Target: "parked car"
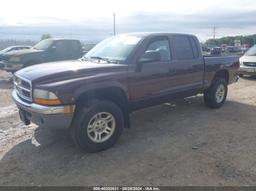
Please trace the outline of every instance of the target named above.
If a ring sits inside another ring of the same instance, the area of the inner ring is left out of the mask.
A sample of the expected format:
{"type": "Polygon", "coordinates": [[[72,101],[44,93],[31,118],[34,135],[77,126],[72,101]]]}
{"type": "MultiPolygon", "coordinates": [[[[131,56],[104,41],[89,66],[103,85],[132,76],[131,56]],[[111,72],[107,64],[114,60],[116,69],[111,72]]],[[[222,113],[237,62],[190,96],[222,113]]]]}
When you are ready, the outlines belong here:
{"type": "Polygon", "coordinates": [[[31,121],[42,127],[53,128],[70,128],[72,138],[80,148],[88,152],[97,152],[111,147],[118,139],[124,128],[130,127],[129,114],[135,110],[170,101],[175,98],[181,98],[203,93],[205,104],[211,108],[220,108],[225,102],[228,90],[228,85],[236,81],[239,64],[239,57],[203,57],[198,39],[192,35],[163,33],[130,33],[108,38],[97,45],[80,60],[43,64],[22,69],[15,73],[14,78],[15,91],[11,94],[19,109],[21,119],[27,126],[31,121]]]}
{"type": "Polygon", "coordinates": [[[202,51],[205,52],[210,52],[211,49],[204,45],[200,46],[202,47],[202,51]]]}
{"type": "Polygon", "coordinates": [[[228,46],[227,48],[226,46],[225,52],[230,53],[235,53],[242,52],[242,51],[240,47],[232,46],[228,46]]]}
{"type": "Polygon", "coordinates": [[[240,76],[247,75],[256,75],[256,45],[255,45],[249,49],[240,59],[240,68],[239,72],[240,76]]]}
{"type": "Polygon", "coordinates": [[[19,45],[21,46],[11,46],[4,49],[0,51],[0,55],[4,54],[8,52],[19,50],[28,49],[33,48],[30,46],[25,46],[19,45]]]}
{"type": "Polygon", "coordinates": [[[10,52],[5,54],[6,55],[6,59],[3,64],[3,69],[7,71],[8,72],[14,72],[22,68],[36,64],[50,62],[52,61],[71,60],[77,59],[83,56],[83,52],[82,47],[80,41],[71,39],[47,39],[41,41],[33,47],[31,49],[15,51],[10,52]]]}
{"type": "Polygon", "coordinates": [[[220,47],[215,47],[210,50],[210,55],[215,56],[220,56],[222,52],[222,48],[220,47]]]}
{"type": "Polygon", "coordinates": [[[4,49],[0,51],[0,70],[3,66],[3,60],[4,62],[6,58],[5,54],[9,52],[18,50],[29,49],[32,47],[30,46],[23,46],[19,45],[21,46],[11,46],[4,49]]]}

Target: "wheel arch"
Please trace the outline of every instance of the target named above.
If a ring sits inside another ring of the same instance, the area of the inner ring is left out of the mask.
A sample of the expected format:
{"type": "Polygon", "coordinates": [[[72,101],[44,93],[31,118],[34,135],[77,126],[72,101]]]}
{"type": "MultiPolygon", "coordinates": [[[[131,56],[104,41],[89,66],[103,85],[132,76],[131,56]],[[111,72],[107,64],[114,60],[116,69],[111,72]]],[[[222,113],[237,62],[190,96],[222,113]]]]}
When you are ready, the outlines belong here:
{"type": "Polygon", "coordinates": [[[228,84],[229,82],[229,73],[227,69],[221,69],[217,71],[214,76],[213,81],[217,78],[221,78],[225,79],[228,84]]]}
{"type": "Polygon", "coordinates": [[[124,126],[128,128],[130,125],[129,115],[130,111],[129,106],[128,95],[126,89],[119,84],[114,84],[106,86],[107,85],[102,85],[98,86],[96,85],[93,87],[88,87],[79,91],[79,93],[76,93],[75,103],[77,107],[78,108],[82,106],[83,107],[89,104],[91,100],[107,100],[111,101],[120,107],[124,115],[124,126]]]}

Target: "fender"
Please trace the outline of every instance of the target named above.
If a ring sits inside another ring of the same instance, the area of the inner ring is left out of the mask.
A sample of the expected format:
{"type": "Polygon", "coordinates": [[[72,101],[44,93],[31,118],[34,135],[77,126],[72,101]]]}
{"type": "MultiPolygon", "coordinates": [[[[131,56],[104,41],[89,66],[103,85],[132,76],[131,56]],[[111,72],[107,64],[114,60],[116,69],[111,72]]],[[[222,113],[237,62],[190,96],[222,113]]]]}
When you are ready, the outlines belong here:
{"type": "Polygon", "coordinates": [[[128,101],[129,96],[128,95],[128,91],[127,87],[126,87],[122,84],[116,81],[108,81],[106,82],[102,82],[89,84],[85,84],[85,85],[77,89],[73,95],[73,98],[76,100],[83,94],[87,92],[94,91],[102,89],[113,88],[118,88],[122,90],[125,94],[128,101]]]}

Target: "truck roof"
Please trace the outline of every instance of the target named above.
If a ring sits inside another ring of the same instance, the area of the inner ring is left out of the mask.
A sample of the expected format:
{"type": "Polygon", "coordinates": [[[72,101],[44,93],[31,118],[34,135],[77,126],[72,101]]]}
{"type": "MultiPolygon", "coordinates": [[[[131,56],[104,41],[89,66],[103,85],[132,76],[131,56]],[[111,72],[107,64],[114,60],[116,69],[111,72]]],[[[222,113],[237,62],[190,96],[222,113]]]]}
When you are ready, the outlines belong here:
{"type": "Polygon", "coordinates": [[[160,32],[136,32],[132,33],[128,33],[120,34],[121,35],[127,35],[141,37],[157,36],[163,36],[161,35],[166,36],[179,35],[183,36],[183,35],[187,36],[191,36],[196,37],[195,35],[190,34],[176,33],[160,32]]]}
{"type": "Polygon", "coordinates": [[[60,38],[49,38],[48,40],[58,41],[62,40],[67,41],[80,41],[76,39],[60,38]]]}

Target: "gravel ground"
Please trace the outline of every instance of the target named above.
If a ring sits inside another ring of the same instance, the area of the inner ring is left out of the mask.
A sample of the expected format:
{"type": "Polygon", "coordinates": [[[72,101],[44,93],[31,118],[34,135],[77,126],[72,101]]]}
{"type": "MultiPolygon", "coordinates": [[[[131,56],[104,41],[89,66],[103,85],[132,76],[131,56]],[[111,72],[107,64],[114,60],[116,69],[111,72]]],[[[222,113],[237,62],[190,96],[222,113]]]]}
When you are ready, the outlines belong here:
{"type": "Polygon", "coordinates": [[[7,79],[11,77],[6,73],[0,72],[0,177],[0,185],[126,185],[200,185],[204,186],[211,185],[255,185],[256,179],[256,116],[256,79],[248,78],[242,79],[237,83],[229,86],[229,94],[226,104],[219,111],[206,108],[202,101],[202,96],[197,96],[157,106],[138,111],[131,115],[131,128],[125,130],[117,144],[112,148],[104,152],[93,154],[83,153],[76,148],[72,142],[67,131],[53,131],[32,125],[26,127],[19,120],[17,110],[12,101],[10,95],[12,85],[7,79]]]}

